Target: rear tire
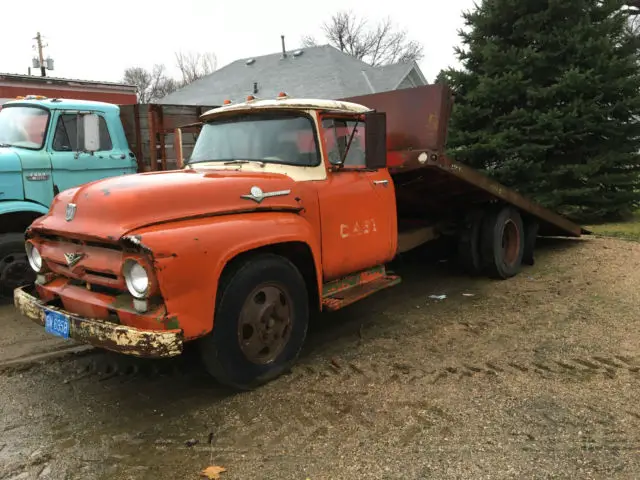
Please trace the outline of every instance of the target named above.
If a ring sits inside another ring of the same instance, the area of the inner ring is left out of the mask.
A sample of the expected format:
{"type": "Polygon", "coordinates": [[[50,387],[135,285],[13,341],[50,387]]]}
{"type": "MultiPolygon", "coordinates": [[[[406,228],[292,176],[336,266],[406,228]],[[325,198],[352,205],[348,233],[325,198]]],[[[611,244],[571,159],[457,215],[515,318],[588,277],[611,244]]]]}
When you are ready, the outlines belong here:
{"type": "Polygon", "coordinates": [[[517,210],[511,207],[504,207],[491,210],[486,214],[483,222],[481,248],[484,271],[490,278],[505,279],[515,276],[520,271],[524,249],[524,232],[522,219],[517,210]]]}
{"type": "Polygon", "coordinates": [[[221,279],[215,316],[213,330],[200,340],[200,353],[206,368],[220,383],[242,390],[252,389],[274,379],[289,369],[298,357],[306,336],[309,317],[309,301],[305,281],[298,269],[286,258],[272,254],[263,254],[245,260],[226,271],[221,279]]]}
{"type": "Polygon", "coordinates": [[[25,238],[23,233],[6,233],[0,235],[0,296],[10,296],[15,288],[35,282],[36,275],[30,266],[27,257],[25,247],[25,238]]]}
{"type": "Polygon", "coordinates": [[[532,218],[524,222],[524,249],[522,262],[523,264],[532,266],[535,264],[534,253],[536,241],[539,229],[539,224],[537,220],[532,218]]]}
{"type": "Polygon", "coordinates": [[[458,234],[458,260],[462,268],[468,273],[472,275],[477,275],[481,273],[482,269],[482,260],[480,248],[481,231],[484,212],[482,210],[474,209],[466,215],[458,234]]]}

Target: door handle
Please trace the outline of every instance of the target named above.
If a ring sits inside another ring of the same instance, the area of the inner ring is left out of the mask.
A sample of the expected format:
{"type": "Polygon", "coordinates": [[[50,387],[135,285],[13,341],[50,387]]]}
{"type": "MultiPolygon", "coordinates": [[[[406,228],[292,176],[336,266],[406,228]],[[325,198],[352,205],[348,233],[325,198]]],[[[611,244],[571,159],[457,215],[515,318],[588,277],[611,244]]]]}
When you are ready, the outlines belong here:
{"type": "Polygon", "coordinates": [[[110,154],[110,158],[113,159],[125,159],[126,157],[126,155],[124,154],[110,154]]]}
{"type": "Polygon", "coordinates": [[[385,185],[385,187],[388,183],[388,180],[376,180],[372,182],[374,183],[372,184],[377,185],[385,185]]]}

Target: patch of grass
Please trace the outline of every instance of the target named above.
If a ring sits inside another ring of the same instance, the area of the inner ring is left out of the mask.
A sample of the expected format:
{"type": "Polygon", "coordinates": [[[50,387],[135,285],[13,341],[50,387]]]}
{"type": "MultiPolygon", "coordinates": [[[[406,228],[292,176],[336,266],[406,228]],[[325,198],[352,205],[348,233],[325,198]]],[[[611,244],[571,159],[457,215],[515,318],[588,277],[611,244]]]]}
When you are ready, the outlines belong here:
{"type": "Polygon", "coordinates": [[[586,227],[589,230],[600,236],[614,237],[633,241],[640,242],[640,210],[634,214],[632,218],[627,221],[616,223],[606,223],[598,225],[594,225],[586,227]]]}

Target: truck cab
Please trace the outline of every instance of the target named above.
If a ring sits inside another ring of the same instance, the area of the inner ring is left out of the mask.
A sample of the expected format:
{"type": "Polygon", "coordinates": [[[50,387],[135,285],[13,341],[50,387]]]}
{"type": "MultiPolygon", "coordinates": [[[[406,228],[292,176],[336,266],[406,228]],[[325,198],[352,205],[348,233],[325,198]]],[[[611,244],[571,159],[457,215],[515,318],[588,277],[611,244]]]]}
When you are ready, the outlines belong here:
{"type": "Polygon", "coordinates": [[[117,176],[136,172],[136,160],[127,143],[119,115],[119,106],[93,101],[51,99],[39,96],[30,96],[5,103],[0,111],[0,291],[9,292],[14,288],[35,279],[29,267],[24,249],[24,232],[31,222],[40,216],[46,214],[55,195],[69,188],[106,177],[117,176]],[[85,120],[91,118],[99,131],[99,143],[88,150],[85,144],[85,120]]]}

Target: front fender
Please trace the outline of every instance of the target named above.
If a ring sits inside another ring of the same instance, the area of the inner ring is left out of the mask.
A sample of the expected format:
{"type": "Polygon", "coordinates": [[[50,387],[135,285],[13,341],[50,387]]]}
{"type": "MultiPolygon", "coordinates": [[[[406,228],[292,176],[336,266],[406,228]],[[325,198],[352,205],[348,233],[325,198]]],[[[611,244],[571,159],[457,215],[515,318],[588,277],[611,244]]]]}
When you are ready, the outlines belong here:
{"type": "Polygon", "coordinates": [[[20,212],[31,212],[39,214],[44,215],[48,213],[48,208],[40,204],[32,202],[16,200],[10,200],[8,201],[0,201],[0,215],[4,214],[20,212]]]}
{"type": "Polygon", "coordinates": [[[237,255],[262,247],[287,242],[302,242],[310,248],[316,268],[318,288],[320,292],[322,281],[321,252],[317,233],[306,219],[296,213],[280,212],[260,212],[217,216],[159,225],[130,232],[124,239],[131,239],[152,256],[158,281],[171,321],[171,328],[182,328],[186,339],[193,339],[204,335],[212,329],[218,282],[224,267],[237,255]]]}

